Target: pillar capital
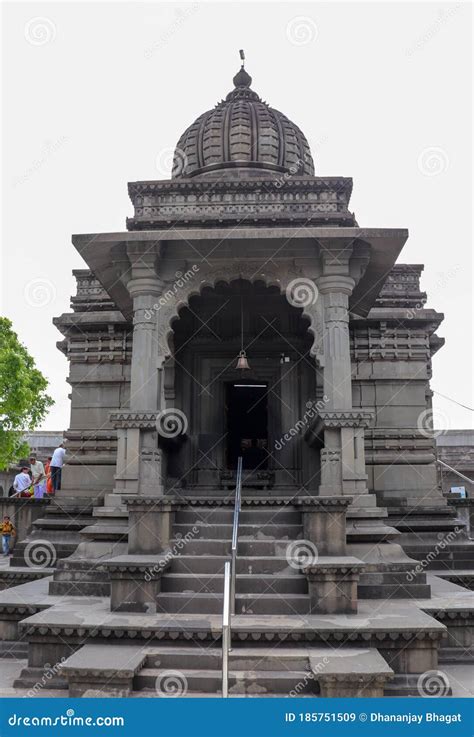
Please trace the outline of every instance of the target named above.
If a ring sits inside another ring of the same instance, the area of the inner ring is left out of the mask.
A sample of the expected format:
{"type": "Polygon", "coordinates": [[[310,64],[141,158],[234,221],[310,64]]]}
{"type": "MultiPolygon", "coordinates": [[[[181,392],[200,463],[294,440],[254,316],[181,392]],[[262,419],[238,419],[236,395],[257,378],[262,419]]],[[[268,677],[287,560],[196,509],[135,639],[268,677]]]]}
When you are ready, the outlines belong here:
{"type": "Polygon", "coordinates": [[[337,293],[350,296],[355,286],[355,281],[351,276],[342,274],[324,274],[318,278],[318,289],[322,295],[337,293]]]}

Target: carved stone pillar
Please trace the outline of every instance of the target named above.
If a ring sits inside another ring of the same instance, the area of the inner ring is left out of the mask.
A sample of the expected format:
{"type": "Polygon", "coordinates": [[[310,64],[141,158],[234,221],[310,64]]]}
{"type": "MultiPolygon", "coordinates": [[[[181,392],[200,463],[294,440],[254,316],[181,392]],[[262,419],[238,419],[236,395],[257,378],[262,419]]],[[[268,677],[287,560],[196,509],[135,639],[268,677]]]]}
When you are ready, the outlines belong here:
{"type": "Polygon", "coordinates": [[[324,357],[323,390],[328,399],[327,408],[334,410],[343,410],[352,409],[351,365],[348,323],[349,323],[348,300],[355,283],[351,277],[347,276],[326,275],[319,278],[318,286],[324,306],[324,328],[323,347],[324,357]]]}
{"type": "Polygon", "coordinates": [[[133,301],[133,337],[129,409],[111,416],[118,433],[117,467],[115,492],[159,497],[163,492],[163,452],[158,446],[158,434],[156,426],[156,417],[161,408],[160,361],[158,330],[158,301],[163,289],[163,283],[157,275],[157,266],[161,247],[155,243],[142,242],[127,244],[127,254],[130,267],[122,279],[133,301]]]}
{"type": "Polygon", "coordinates": [[[322,434],[324,444],[321,450],[321,484],[319,490],[320,495],[352,495],[356,497],[367,492],[364,447],[364,431],[371,419],[370,413],[360,411],[354,412],[352,406],[352,393],[348,300],[356,281],[349,275],[349,260],[351,248],[337,254],[324,253],[323,257],[324,273],[319,279],[318,286],[324,307],[324,345],[323,388],[327,400],[324,411],[320,413],[313,435],[322,434]]]}

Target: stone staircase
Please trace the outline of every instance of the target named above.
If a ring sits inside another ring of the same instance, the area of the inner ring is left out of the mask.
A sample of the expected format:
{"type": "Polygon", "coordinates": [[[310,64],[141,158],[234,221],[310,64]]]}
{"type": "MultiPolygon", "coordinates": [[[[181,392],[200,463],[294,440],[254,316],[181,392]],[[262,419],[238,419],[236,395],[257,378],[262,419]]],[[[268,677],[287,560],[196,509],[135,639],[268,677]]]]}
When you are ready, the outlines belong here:
{"type": "MultiPolygon", "coordinates": [[[[105,696],[140,697],[214,697],[222,695],[222,650],[214,644],[178,644],[148,645],[144,647],[111,645],[107,648],[95,645],[85,645],[65,661],[53,685],[58,689],[68,689],[71,697],[105,696]]],[[[255,645],[245,645],[232,648],[229,661],[229,697],[306,697],[333,696],[335,685],[347,696],[381,696],[386,683],[393,678],[393,671],[375,648],[323,647],[271,647],[255,645]]],[[[24,689],[37,674],[34,669],[27,669],[15,685],[24,689]]]]}
{"type": "MultiPolygon", "coordinates": [[[[240,518],[236,586],[236,613],[269,614],[296,614],[309,612],[309,602],[306,577],[288,563],[288,550],[292,542],[302,537],[301,515],[297,510],[285,506],[279,507],[242,509],[240,518]]],[[[176,548],[182,540],[187,540],[179,554],[172,560],[170,568],[162,577],[161,590],[157,602],[158,611],[173,613],[218,613],[222,612],[223,573],[225,561],[230,559],[233,511],[230,507],[201,507],[178,511],[171,548],[176,548]]]]}
{"type": "Polygon", "coordinates": [[[88,498],[67,498],[59,497],[52,500],[46,511],[45,516],[34,521],[30,532],[24,540],[16,544],[10,560],[10,566],[15,567],[27,566],[32,567],[38,565],[44,568],[54,567],[57,561],[68,557],[75,551],[80,542],[80,532],[92,522],[93,516],[94,503],[88,498]]]}
{"type": "MultiPolygon", "coordinates": [[[[183,694],[189,697],[209,694],[220,695],[222,683],[222,653],[219,647],[179,646],[150,648],[143,666],[133,679],[132,690],[143,695],[169,695],[173,688],[182,688],[183,694]]],[[[229,667],[229,693],[238,696],[246,695],[263,696],[273,695],[282,697],[287,695],[294,689],[301,696],[315,695],[317,688],[310,670],[306,651],[288,648],[279,649],[278,658],[273,651],[256,648],[237,648],[230,652],[229,667]]]]}

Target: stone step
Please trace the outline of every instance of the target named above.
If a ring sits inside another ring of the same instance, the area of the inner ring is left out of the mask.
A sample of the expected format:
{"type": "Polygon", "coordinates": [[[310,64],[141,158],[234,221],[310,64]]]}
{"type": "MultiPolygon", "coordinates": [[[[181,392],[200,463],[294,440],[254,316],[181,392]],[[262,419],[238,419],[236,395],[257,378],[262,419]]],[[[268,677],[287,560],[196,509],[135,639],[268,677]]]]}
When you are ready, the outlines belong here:
{"type": "Polygon", "coordinates": [[[40,694],[42,683],[49,689],[67,689],[67,681],[64,675],[59,668],[49,671],[45,668],[27,666],[21,672],[20,676],[14,680],[13,685],[14,689],[34,689],[39,688],[40,694]]]}
{"type": "MultiPolygon", "coordinates": [[[[289,546],[292,541],[288,539],[254,539],[239,535],[238,550],[239,557],[255,556],[259,557],[272,556],[282,557],[286,556],[289,546]]],[[[221,555],[226,556],[230,555],[230,551],[231,542],[218,539],[202,539],[196,538],[187,541],[185,545],[186,554],[199,556],[212,555],[221,555]]],[[[171,550],[177,541],[173,539],[170,543],[171,550]]]]}
{"type": "MultiPolygon", "coordinates": [[[[229,667],[234,670],[248,670],[271,671],[290,670],[307,671],[309,664],[309,658],[307,649],[290,648],[282,646],[278,648],[252,647],[244,647],[234,646],[229,654],[229,667]]],[[[200,670],[220,670],[222,665],[222,649],[203,645],[197,646],[174,645],[168,646],[147,648],[147,655],[144,668],[177,669],[190,668],[200,670]]]]}
{"type": "Polygon", "coordinates": [[[128,524],[118,524],[102,522],[98,522],[96,523],[84,528],[81,532],[82,538],[97,540],[113,540],[128,539],[128,524]]]}
{"type": "MultiPolygon", "coordinates": [[[[301,524],[301,513],[290,506],[261,508],[255,507],[248,509],[242,507],[239,517],[239,523],[244,524],[301,524]]],[[[179,510],[176,515],[176,522],[179,524],[194,524],[200,520],[212,524],[232,524],[234,512],[233,507],[217,507],[193,506],[186,509],[179,510]]]]}
{"type": "MultiPolygon", "coordinates": [[[[10,566],[16,566],[23,567],[31,564],[31,561],[39,565],[43,562],[62,559],[69,557],[77,547],[77,543],[75,542],[69,544],[52,542],[50,541],[46,544],[46,538],[37,538],[36,545],[32,545],[28,549],[28,556],[29,560],[25,560],[25,553],[29,542],[17,543],[14,548],[13,554],[10,558],[10,566]],[[45,550],[44,557],[41,553],[42,548],[45,550]],[[41,544],[43,539],[45,544],[41,544]]],[[[48,562],[46,567],[52,567],[48,562]]]]}
{"type": "MultiPolygon", "coordinates": [[[[241,695],[253,694],[261,696],[265,696],[267,692],[283,696],[287,695],[297,687],[304,693],[311,694],[316,692],[317,684],[307,671],[258,671],[230,670],[229,675],[229,692],[241,695]]],[[[222,685],[222,671],[218,669],[199,670],[185,669],[179,672],[176,681],[183,686],[183,697],[188,691],[195,692],[220,694],[222,685]]],[[[173,672],[163,671],[153,668],[144,668],[135,677],[133,681],[134,690],[152,690],[157,695],[166,696],[166,684],[169,683],[171,690],[173,682],[173,672]]]]}
{"type": "MultiPolygon", "coordinates": [[[[285,573],[285,575],[299,575],[299,571],[291,566],[285,556],[261,556],[257,557],[247,556],[239,556],[237,559],[237,574],[266,574],[285,573]]],[[[222,573],[224,569],[224,565],[228,557],[223,555],[188,555],[189,551],[186,548],[186,555],[179,555],[172,560],[170,571],[172,573],[191,573],[195,574],[204,573],[211,574],[222,573]]]]}
{"type": "MultiPolygon", "coordinates": [[[[245,524],[243,523],[239,525],[239,538],[248,537],[255,539],[262,539],[266,538],[283,539],[288,538],[291,540],[302,537],[302,526],[295,524],[245,524]]],[[[231,540],[233,524],[213,524],[197,521],[193,523],[179,524],[174,524],[173,531],[175,536],[182,535],[191,534],[202,539],[208,539],[231,540]]]]}
{"type": "MultiPolygon", "coordinates": [[[[253,693],[240,694],[237,689],[232,693],[228,693],[228,698],[282,698],[282,694],[269,692],[259,693],[258,686],[253,693]]],[[[213,699],[219,696],[221,692],[217,693],[207,693],[187,690],[184,698],[213,699]]],[[[128,694],[128,698],[157,698],[156,692],[148,689],[140,691],[133,691],[128,694]]],[[[84,697],[99,698],[106,696],[103,691],[91,689],[84,693],[84,697]]],[[[308,693],[298,693],[298,698],[319,698],[318,694],[308,693]]],[[[67,692],[53,692],[60,697],[67,697],[67,692]]],[[[45,696],[53,694],[49,693],[45,696]]]]}
{"type": "Polygon", "coordinates": [[[114,518],[112,519],[127,518],[128,520],[128,511],[126,507],[122,508],[115,508],[102,507],[94,509],[93,516],[95,518],[114,518]]]}
{"type": "MultiPolygon", "coordinates": [[[[301,594],[286,594],[282,595],[267,593],[263,594],[236,594],[236,614],[253,614],[290,615],[305,614],[309,612],[309,596],[301,594]]],[[[157,594],[157,611],[162,613],[199,614],[218,614],[222,612],[223,601],[221,594],[194,594],[170,592],[157,594]]]]}
{"type": "Polygon", "coordinates": [[[359,599],[390,599],[394,598],[399,599],[409,598],[422,599],[430,598],[431,592],[431,588],[429,584],[413,584],[409,585],[405,584],[366,584],[359,582],[357,590],[359,599]]]}
{"type": "Polygon", "coordinates": [[[373,571],[365,572],[365,571],[360,574],[360,584],[367,584],[380,585],[387,584],[396,584],[405,585],[410,583],[425,584],[426,582],[426,574],[422,572],[418,573],[412,573],[412,569],[404,568],[406,569],[400,571],[394,570],[381,571],[371,572],[373,571]]]}
{"type": "Polygon", "coordinates": [[[0,640],[0,659],[11,659],[20,660],[27,659],[28,653],[28,641],[22,641],[0,640]]]}
{"type": "Polygon", "coordinates": [[[470,590],[474,590],[474,570],[456,569],[457,570],[452,569],[450,570],[433,570],[434,575],[438,576],[453,583],[464,587],[470,590]]]}
{"type": "MultiPolygon", "coordinates": [[[[303,594],[307,593],[307,582],[305,576],[255,575],[241,574],[236,576],[236,593],[244,593],[275,592],[281,594],[290,593],[303,594]]],[[[178,592],[223,593],[224,579],[222,574],[212,575],[200,574],[196,575],[188,574],[172,574],[167,574],[162,578],[161,589],[162,593],[171,592],[178,592]]]]}
{"type": "Polygon", "coordinates": [[[52,516],[50,517],[41,518],[34,521],[32,527],[36,529],[53,530],[61,530],[59,531],[68,530],[79,531],[90,524],[90,517],[70,517],[52,516]]]}
{"type": "Polygon", "coordinates": [[[90,596],[105,597],[110,596],[110,583],[108,580],[98,581],[85,581],[79,580],[75,581],[67,580],[53,581],[49,582],[49,587],[48,591],[50,596],[80,596],[78,597],[90,596]]]}

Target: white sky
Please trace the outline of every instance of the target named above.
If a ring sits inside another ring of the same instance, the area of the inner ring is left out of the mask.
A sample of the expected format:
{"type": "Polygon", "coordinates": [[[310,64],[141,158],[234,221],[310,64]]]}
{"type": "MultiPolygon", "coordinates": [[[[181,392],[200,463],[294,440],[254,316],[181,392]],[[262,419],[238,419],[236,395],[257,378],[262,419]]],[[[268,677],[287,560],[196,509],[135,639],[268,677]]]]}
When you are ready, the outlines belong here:
{"type": "MultiPolygon", "coordinates": [[[[239,66],[238,49],[244,48],[255,91],[302,127],[310,143],[318,175],[352,176],[355,184],[351,207],[362,227],[407,227],[411,235],[399,261],[426,264],[421,286],[429,293],[428,304],[447,316],[438,333],[446,338],[446,346],[435,356],[432,388],[472,407],[472,274],[471,7],[469,3],[189,3],[63,3],[7,3],[3,5],[3,95],[4,125],[2,314],[6,314],[49,380],[56,403],[42,429],[63,429],[69,425],[67,362],[54,345],[61,338],[51,318],[69,310],[69,298],[76,288],[70,270],[85,266],[70,242],[71,233],[125,230],[125,216],[133,214],[126,187],[129,180],[166,178],[171,151],[184,128],[232,89],[232,78],[239,66]]],[[[435,424],[451,428],[471,427],[473,413],[435,397],[435,424]]]]}

